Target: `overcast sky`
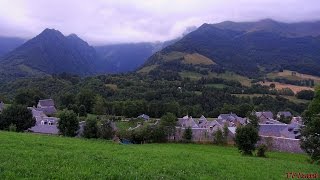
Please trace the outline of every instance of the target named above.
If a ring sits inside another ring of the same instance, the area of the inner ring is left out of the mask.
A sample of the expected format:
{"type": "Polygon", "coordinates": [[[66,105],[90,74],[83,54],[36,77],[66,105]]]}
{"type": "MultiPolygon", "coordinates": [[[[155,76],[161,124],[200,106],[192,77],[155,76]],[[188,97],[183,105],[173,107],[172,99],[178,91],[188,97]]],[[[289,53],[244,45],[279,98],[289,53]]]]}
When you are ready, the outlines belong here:
{"type": "Polygon", "coordinates": [[[27,38],[33,37],[41,32],[44,28],[54,28],[66,35],[71,33],[75,33],[79,36],[93,45],[102,44],[124,42],[133,42],[162,41],[172,39],[181,35],[188,26],[198,26],[204,23],[215,23],[227,20],[238,21],[252,21],[265,18],[271,18],[280,21],[292,22],[320,20],[320,0],[0,0],[0,36],[11,36],[27,38]]]}

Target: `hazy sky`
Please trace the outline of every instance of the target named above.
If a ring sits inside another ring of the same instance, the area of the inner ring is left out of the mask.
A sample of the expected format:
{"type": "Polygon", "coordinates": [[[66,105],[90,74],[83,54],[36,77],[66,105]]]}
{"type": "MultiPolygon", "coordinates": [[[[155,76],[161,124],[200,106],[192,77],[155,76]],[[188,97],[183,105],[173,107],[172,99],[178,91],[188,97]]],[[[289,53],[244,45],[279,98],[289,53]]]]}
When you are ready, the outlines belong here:
{"type": "Polygon", "coordinates": [[[227,20],[238,21],[251,21],[266,18],[270,18],[281,21],[291,22],[320,20],[320,0],[0,0],[0,36],[13,36],[26,38],[30,38],[38,34],[45,28],[53,28],[57,29],[66,35],[71,33],[75,33],[80,37],[92,44],[101,44],[121,42],[132,42],[161,41],[171,39],[181,35],[186,28],[190,26],[198,26],[204,23],[214,23],[227,20]]]}

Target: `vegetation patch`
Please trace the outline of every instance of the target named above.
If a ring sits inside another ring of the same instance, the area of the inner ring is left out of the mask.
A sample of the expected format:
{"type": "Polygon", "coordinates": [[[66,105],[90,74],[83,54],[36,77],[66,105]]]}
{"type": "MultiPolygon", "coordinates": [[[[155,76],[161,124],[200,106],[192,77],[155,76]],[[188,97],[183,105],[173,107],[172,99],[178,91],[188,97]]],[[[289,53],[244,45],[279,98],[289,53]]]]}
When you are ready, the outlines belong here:
{"type": "Polygon", "coordinates": [[[0,179],[36,179],[40,177],[44,179],[156,179],[239,179],[281,179],[286,178],[286,172],[319,172],[319,166],[306,163],[307,156],[303,154],[297,154],[273,152],[268,152],[268,158],[261,158],[241,156],[236,148],[208,145],[184,144],[155,144],[133,145],[121,145],[103,140],[86,140],[82,139],[28,134],[4,132],[0,132],[0,179]]]}
{"type": "Polygon", "coordinates": [[[314,88],[309,87],[299,86],[288,84],[281,83],[275,82],[270,82],[266,81],[268,82],[260,82],[261,86],[262,85],[270,86],[270,84],[275,84],[275,89],[280,90],[286,88],[288,88],[292,90],[295,94],[300,91],[305,90],[314,90],[314,88]]]}
{"type": "Polygon", "coordinates": [[[197,64],[210,65],[217,64],[214,61],[202,55],[197,53],[192,53],[194,54],[188,54],[184,56],[184,63],[191,64],[197,64]]]}

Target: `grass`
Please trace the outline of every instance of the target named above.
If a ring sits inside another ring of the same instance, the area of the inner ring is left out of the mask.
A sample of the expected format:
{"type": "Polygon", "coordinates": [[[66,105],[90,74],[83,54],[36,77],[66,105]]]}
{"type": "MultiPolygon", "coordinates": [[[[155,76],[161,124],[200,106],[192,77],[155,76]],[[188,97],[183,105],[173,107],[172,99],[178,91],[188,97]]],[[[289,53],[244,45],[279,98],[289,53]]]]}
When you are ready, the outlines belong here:
{"type": "Polygon", "coordinates": [[[28,134],[4,132],[0,132],[0,179],[284,179],[287,172],[317,173],[320,169],[318,165],[307,164],[306,155],[274,152],[268,153],[269,158],[246,157],[239,154],[235,148],[231,147],[223,147],[208,145],[182,144],[157,144],[135,145],[121,145],[113,143],[109,141],[80,139],[28,134]]]}
{"type": "Polygon", "coordinates": [[[226,72],[224,73],[219,74],[215,73],[211,73],[209,76],[213,77],[220,78],[228,80],[233,80],[238,81],[243,85],[249,87],[251,86],[251,81],[248,77],[242,76],[232,72],[226,72]]]}
{"type": "Polygon", "coordinates": [[[320,77],[304,74],[293,71],[287,70],[282,71],[284,72],[273,72],[268,74],[267,77],[271,79],[274,79],[278,77],[285,78],[291,80],[305,80],[312,79],[314,80],[316,84],[320,84],[320,77]],[[294,75],[291,73],[295,72],[295,75],[294,75]]]}
{"type": "MultiPolygon", "coordinates": [[[[281,95],[281,97],[283,97],[287,99],[292,102],[297,103],[303,103],[305,104],[310,102],[310,100],[307,100],[299,99],[294,96],[287,96],[281,95]]],[[[239,97],[251,97],[249,98],[256,97],[260,97],[264,95],[262,94],[232,94],[239,97]]],[[[266,94],[266,95],[276,98],[276,95],[274,95],[266,94]]]]}
{"type": "Polygon", "coordinates": [[[202,78],[200,77],[205,77],[205,76],[195,72],[184,71],[179,73],[181,77],[186,78],[190,78],[192,80],[198,80],[202,78]]]}
{"type": "Polygon", "coordinates": [[[184,56],[184,63],[191,64],[200,64],[209,65],[216,64],[215,62],[208,58],[202,55],[197,53],[192,53],[194,54],[188,54],[184,56]]]}
{"type": "Polygon", "coordinates": [[[273,83],[274,85],[275,83],[275,89],[280,90],[284,88],[289,88],[295,93],[296,93],[303,90],[313,90],[314,92],[314,88],[302,86],[293,85],[289,84],[285,84],[277,82],[260,82],[261,85],[271,86],[269,85],[273,83]]]}
{"type": "Polygon", "coordinates": [[[222,89],[228,86],[224,84],[206,84],[207,87],[211,87],[219,89],[222,89]]]}

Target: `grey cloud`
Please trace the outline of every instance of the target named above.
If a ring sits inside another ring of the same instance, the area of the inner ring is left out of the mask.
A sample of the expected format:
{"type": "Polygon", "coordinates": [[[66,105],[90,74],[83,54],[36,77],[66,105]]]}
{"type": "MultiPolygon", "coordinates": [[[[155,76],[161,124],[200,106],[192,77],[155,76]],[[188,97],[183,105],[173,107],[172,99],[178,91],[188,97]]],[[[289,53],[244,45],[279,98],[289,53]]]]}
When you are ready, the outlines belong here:
{"type": "Polygon", "coordinates": [[[300,0],[261,0],[257,1],[247,0],[183,0],[104,0],[45,0],[0,0],[0,35],[5,36],[15,36],[27,38],[35,36],[45,28],[55,28],[66,34],[75,33],[92,44],[101,44],[123,42],[162,41],[174,38],[181,35],[187,27],[194,26],[198,26],[204,23],[214,23],[227,20],[240,21],[251,21],[266,18],[272,18],[276,20],[288,22],[320,20],[320,4],[318,0],[310,0],[306,1],[300,0]]]}

